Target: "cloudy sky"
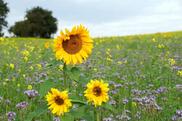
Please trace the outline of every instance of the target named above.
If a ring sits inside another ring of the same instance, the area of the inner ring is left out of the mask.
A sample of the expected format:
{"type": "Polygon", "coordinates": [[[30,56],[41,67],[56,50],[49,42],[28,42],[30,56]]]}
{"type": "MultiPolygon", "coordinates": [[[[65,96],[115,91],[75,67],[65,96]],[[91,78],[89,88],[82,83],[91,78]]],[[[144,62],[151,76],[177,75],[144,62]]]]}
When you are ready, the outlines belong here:
{"type": "Polygon", "coordinates": [[[135,34],[150,33],[169,31],[182,30],[182,0],[5,0],[8,4],[10,8],[10,12],[7,19],[9,23],[9,26],[13,25],[15,21],[23,20],[26,11],[35,6],[41,6],[52,11],[53,11],[53,16],[55,16],[58,20],[59,31],[64,28],[70,28],[74,25],[81,23],[88,27],[92,36],[110,36],[135,34]]]}

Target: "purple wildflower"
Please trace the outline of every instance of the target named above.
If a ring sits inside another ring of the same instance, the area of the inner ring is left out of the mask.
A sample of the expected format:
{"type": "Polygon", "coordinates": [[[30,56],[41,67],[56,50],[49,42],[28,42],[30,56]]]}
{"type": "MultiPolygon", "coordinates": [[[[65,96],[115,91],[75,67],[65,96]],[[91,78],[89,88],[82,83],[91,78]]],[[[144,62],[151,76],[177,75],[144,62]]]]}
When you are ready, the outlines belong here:
{"type": "Polygon", "coordinates": [[[8,119],[8,121],[12,121],[15,120],[16,114],[17,113],[11,111],[6,114],[8,119]]]}
{"type": "Polygon", "coordinates": [[[24,91],[24,94],[28,96],[28,98],[31,98],[29,99],[36,97],[34,96],[38,96],[38,92],[35,90],[28,90],[24,91]]]}
{"type": "Polygon", "coordinates": [[[21,109],[23,109],[27,107],[28,105],[28,103],[24,101],[19,103],[16,105],[16,108],[21,109]]]}

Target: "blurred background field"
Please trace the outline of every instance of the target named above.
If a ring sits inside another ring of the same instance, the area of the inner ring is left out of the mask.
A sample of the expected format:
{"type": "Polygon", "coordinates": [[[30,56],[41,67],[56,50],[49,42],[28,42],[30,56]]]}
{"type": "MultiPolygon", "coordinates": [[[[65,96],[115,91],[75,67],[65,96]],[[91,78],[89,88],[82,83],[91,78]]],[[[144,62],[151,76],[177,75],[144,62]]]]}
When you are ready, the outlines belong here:
{"type": "MultiPolygon", "coordinates": [[[[181,120],[178,110],[182,110],[182,31],[177,32],[159,33],[154,34],[129,36],[117,37],[119,36],[111,37],[94,38],[94,47],[92,55],[85,63],[78,65],[81,69],[74,76],[75,79],[69,89],[72,97],[81,100],[86,101],[82,95],[86,85],[90,79],[102,79],[109,83],[110,90],[109,93],[110,99],[106,109],[102,110],[104,121],[117,121],[121,120],[144,121],[169,121],[174,119],[181,120]]],[[[10,111],[16,112],[16,120],[21,121],[30,120],[33,116],[33,121],[49,121],[53,118],[50,112],[47,110],[41,111],[38,107],[45,106],[44,89],[40,87],[46,82],[53,84],[52,86],[62,90],[63,72],[63,63],[56,61],[52,49],[53,39],[29,38],[1,38],[0,41],[0,114],[0,120],[5,121],[7,116],[5,115],[10,111]],[[23,92],[28,89],[33,89],[38,91],[39,95],[33,99],[29,99],[23,92]],[[18,109],[17,108],[16,104],[23,101],[28,102],[28,107],[22,110],[18,109]],[[37,111],[36,114],[31,112],[37,111]]],[[[93,121],[89,116],[89,110],[86,118],[83,114],[87,107],[81,106],[77,111],[70,119],[67,117],[71,117],[68,113],[63,120],[67,121],[84,119],[93,121]]]]}

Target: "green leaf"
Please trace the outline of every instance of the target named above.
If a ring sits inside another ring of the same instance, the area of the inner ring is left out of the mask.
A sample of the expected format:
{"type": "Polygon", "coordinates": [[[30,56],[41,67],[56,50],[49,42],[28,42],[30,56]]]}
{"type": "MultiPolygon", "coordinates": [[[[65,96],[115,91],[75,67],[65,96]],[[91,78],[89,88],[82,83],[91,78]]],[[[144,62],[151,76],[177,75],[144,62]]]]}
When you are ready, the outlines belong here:
{"type": "Polygon", "coordinates": [[[69,73],[69,77],[73,80],[74,80],[78,81],[80,76],[80,72],[79,68],[75,67],[72,67],[70,71],[67,73],[69,73]]]}
{"type": "Polygon", "coordinates": [[[45,96],[50,89],[55,86],[55,83],[52,81],[47,80],[42,84],[40,86],[39,93],[41,98],[45,96]]]}
{"type": "Polygon", "coordinates": [[[42,114],[46,112],[47,111],[47,107],[48,106],[44,105],[42,106],[36,110],[32,112],[30,112],[27,116],[26,120],[24,121],[32,121],[33,118],[38,117],[42,114]]]}
{"type": "Polygon", "coordinates": [[[71,100],[71,102],[75,104],[79,104],[86,105],[87,103],[83,101],[79,100],[71,100]]]}
{"type": "Polygon", "coordinates": [[[73,116],[69,114],[65,114],[61,119],[61,121],[74,121],[74,117],[73,116]]]}
{"type": "Polygon", "coordinates": [[[103,105],[104,108],[110,110],[110,111],[114,111],[114,110],[113,106],[106,103],[103,105]]]}
{"type": "Polygon", "coordinates": [[[78,120],[79,119],[87,119],[87,121],[94,121],[92,120],[93,118],[92,112],[94,111],[90,111],[90,107],[88,105],[84,105],[82,106],[81,106],[73,110],[71,110],[73,111],[69,113],[73,116],[75,117],[73,118],[78,120]]]}

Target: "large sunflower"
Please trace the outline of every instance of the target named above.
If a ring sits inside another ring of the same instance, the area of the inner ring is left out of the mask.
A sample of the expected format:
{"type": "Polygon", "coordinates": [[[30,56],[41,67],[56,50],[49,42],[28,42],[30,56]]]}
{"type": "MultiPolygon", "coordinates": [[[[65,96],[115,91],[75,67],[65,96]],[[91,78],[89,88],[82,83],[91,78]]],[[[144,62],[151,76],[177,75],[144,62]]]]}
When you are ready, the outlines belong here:
{"type": "Polygon", "coordinates": [[[67,64],[77,64],[81,63],[88,58],[88,55],[91,54],[93,46],[93,41],[90,36],[88,30],[82,25],[78,25],[80,26],[74,26],[71,31],[65,29],[64,33],[62,30],[59,36],[54,40],[54,48],[55,54],[57,59],[62,60],[67,64]]]}
{"type": "Polygon", "coordinates": [[[103,80],[91,80],[90,83],[87,84],[87,88],[84,93],[86,94],[84,96],[87,98],[88,102],[92,102],[95,106],[96,107],[101,105],[103,101],[104,102],[107,102],[109,100],[108,91],[109,91],[108,84],[103,82],[103,80]]]}
{"type": "Polygon", "coordinates": [[[54,88],[51,88],[51,91],[47,93],[49,94],[46,95],[46,99],[48,103],[49,107],[49,108],[53,114],[57,115],[58,116],[63,115],[64,113],[69,111],[69,109],[72,105],[71,101],[68,97],[68,95],[67,91],[63,91],[61,92],[58,90],[54,88]]]}

